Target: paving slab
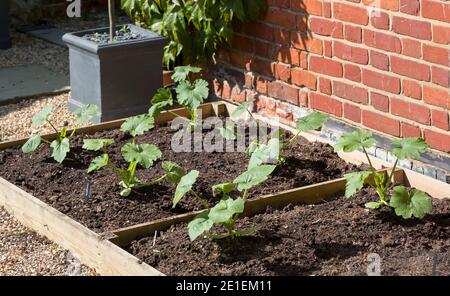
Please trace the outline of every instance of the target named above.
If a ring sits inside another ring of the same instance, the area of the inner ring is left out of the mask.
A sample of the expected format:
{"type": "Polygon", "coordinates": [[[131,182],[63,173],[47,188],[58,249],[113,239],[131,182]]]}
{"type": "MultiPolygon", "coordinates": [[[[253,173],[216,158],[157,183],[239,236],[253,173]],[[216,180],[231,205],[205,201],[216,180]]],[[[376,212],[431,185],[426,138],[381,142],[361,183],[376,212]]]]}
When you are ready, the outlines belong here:
{"type": "Polygon", "coordinates": [[[64,41],[63,43],[62,37],[66,32],[63,30],[59,28],[48,28],[46,29],[42,29],[29,31],[26,33],[37,38],[39,38],[49,42],[63,47],[67,47],[67,46],[64,41]]]}
{"type": "Polygon", "coordinates": [[[68,76],[55,73],[41,65],[26,65],[0,69],[0,103],[24,97],[53,93],[70,89],[70,80],[68,76]]]}

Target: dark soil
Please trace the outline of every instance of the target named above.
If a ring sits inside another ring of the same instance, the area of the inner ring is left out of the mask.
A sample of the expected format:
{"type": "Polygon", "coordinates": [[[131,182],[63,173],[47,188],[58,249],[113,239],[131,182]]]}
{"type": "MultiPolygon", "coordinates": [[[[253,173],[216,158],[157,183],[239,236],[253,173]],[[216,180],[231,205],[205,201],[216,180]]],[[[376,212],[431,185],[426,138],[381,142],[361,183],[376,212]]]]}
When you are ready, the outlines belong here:
{"type": "MultiPolygon", "coordinates": [[[[131,140],[130,136],[118,130],[99,132],[90,136],[78,135],[72,140],[70,153],[61,165],[51,159],[49,145],[41,145],[35,153],[25,154],[20,151],[19,147],[0,151],[0,176],[19,186],[28,192],[95,231],[100,232],[108,231],[181,213],[201,209],[196,200],[188,195],[176,208],[172,209],[174,189],[172,185],[165,182],[133,192],[129,197],[120,197],[119,178],[108,168],[87,175],[86,171],[92,159],[101,153],[86,151],[81,148],[84,137],[95,138],[113,138],[116,142],[107,149],[113,162],[125,168],[127,164],[122,158],[120,148],[131,140]],[[87,203],[82,203],[87,180],[91,183],[91,195],[87,203]]],[[[357,170],[356,166],[347,164],[334,153],[332,146],[321,143],[310,143],[301,137],[284,152],[288,159],[283,165],[279,166],[268,180],[250,192],[250,197],[274,193],[298,187],[341,177],[346,172],[357,170]]],[[[200,176],[194,187],[195,191],[206,199],[211,204],[218,200],[211,195],[211,185],[231,181],[247,169],[248,158],[244,152],[185,152],[175,153],[171,148],[171,139],[176,131],[169,126],[160,126],[137,138],[137,143],[154,143],[162,152],[163,160],[174,161],[188,170],[196,169],[200,171],[200,176]]],[[[159,161],[151,168],[146,170],[139,168],[137,174],[142,181],[155,179],[163,174],[159,161]]]]}
{"type": "Polygon", "coordinates": [[[377,199],[373,189],[363,189],[355,198],[347,199],[341,197],[330,202],[316,205],[308,205],[288,206],[281,210],[268,209],[263,213],[250,218],[243,218],[239,223],[241,227],[256,227],[257,231],[254,235],[228,240],[213,241],[203,237],[191,243],[188,237],[186,224],[178,224],[159,234],[153,247],[153,236],[134,241],[127,248],[132,254],[161,271],[169,275],[365,275],[369,264],[368,255],[376,252],[381,258],[381,275],[450,275],[450,199],[442,200],[433,199],[433,212],[423,220],[403,220],[395,215],[391,209],[387,208],[377,211],[364,209],[364,202],[377,199]]]}
{"type": "MultiPolygon", "coordinates": [[[[129,27],[125,26],[120,29],[115,31],[114,42],[122,42],[141,39],[144,37],[141,34],[133,32],[132,31],[129,27]]],[[[82,37],[83,38],[101,45],[108,44],[110,40],[110,36],[109,32],[98,33],[97,31],[97,33],[87,34],[82,37]]]]}

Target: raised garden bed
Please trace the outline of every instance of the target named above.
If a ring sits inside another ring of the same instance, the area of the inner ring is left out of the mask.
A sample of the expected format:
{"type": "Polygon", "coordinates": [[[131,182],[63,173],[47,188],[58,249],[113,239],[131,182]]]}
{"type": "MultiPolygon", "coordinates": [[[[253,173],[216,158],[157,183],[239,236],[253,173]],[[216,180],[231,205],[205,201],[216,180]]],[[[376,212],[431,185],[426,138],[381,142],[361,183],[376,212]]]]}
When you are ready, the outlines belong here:
{"type": "MultiPolygon", "coordinates": [[[[91,160],[99,154],[81,149],[84,137],[101,138],[111,138],[115,140],[115,144],[108,147],[108,152],[112,160],[118,164],[125,164],[119,149],[132,138],[116,128],[123,122],[118,121],[105,125],[98,125],[83,130],[93,135],[86,136],[81,129],[72,141],[73,145],[67,159],[61,165],[50,159],[49,146],[41,147],[35,154],[25,154],[18,148],[19,141],[3,144],[3,148],[10,147],[0,152],[0,176],[29,192],[41,200],[96,232],[100,233],[157,219],[200,209],[195,200],[186,199],[172,210],[172,200],[176,189],[168,183],[162,183],[133,192],[129,197],[120,197],[117,177],[111,169],[90,174],[86,172],[91,160]],[[91,193],[88,202],[83,200],[87,180],[91,180],[91,193]],[[109,128],[102,131],[102,127],[109,128]]],[[[271,194],[342,177],[344,173],[357,170],[357,166],[348,164],[335,153],[330,145],[317,142],[310,143],[304,137],[299,139],[285,151],[288,160],[276,170],[270,179],[250,192],[252,197],[271,194]]],[[[211,204],[218,199],[213,197],[209,185],[223,183],[240,175],[246,168],[249,157],[243,152],[212,153],[204,152],[174,152],[171,148],[171,139],[175,131],[162,119],[158,127],[137,138],[137,143],[153,143],[162,151],[163,159],[176,162],[188,170],[197,169],[202,173],[194,189],[200,194],[207,197],[207,202],[211,204]]],[[[160,164],[156,163],[151,169],[139,169],[138,176],[144,180],[153,179],[163,174],[160,164]]],[[[215,113],[211,105],[204,105],[202,114],[206,117],[215,113]]]]}

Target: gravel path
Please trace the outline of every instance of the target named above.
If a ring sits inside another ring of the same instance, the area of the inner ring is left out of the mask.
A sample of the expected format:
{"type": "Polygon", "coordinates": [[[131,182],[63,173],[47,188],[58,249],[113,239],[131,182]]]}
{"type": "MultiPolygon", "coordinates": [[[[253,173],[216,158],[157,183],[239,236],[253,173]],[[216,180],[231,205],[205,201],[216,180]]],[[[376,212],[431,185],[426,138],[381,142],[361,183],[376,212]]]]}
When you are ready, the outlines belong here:
{"type": "MultiPolygon", "coordinates": [[[[49,119],[57,128],[63,127],[65,122],[68,122],[68,126],[74,126],[74,116],[68,111],[67,104],[71,92],[60,93],[60,94],[37,97],[26,99],[14,104],[11,104],[0,106],[0,142],[28,137],[36,130],[31,127],[33,115],[45,106],[51,104],[54,106],[54,110],[49,119]]],[[[52,132],[52,129],[47,124],[38,129],[43,132],[52,132]]]]}
{"type": "Polygon", "coordinates": [[[0,206],[0,276],[9,275],[96,275],[95,271],[75,261],[70,253],[47,239],[29,230],[23,226],[4,210],[0,206]]]}

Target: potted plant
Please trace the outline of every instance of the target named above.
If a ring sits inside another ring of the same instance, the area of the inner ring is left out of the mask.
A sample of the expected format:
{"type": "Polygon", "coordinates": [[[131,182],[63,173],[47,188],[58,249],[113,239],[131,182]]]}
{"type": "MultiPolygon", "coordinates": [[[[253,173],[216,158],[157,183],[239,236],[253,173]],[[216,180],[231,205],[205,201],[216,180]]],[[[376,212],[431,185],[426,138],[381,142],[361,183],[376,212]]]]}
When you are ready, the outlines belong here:
{"type": "Polygon", "coordinates": [[[69,107],[72,111],[84,104],[94,104],[98,106],[99,114],[94,120],[95,122],[112,120],[138,114],[144,113],[148,110],[149,100],[163,83],[162,72],[162,51],[167,39],[157,34],[130,24],[122,26],[115,26],[115,0],[108,0],[110,28],[102,28],[66,34],[62,37],[69,47],[71,98],[69,102],[69,107]]]}
{"type": "Polygon", "coordinates": [[[9,30],[9,10],[10,5],[9,0],[5,0],[7,1],[0,1],[0,49],[6,49],[11,47],[11,44],[9,30]]]}

